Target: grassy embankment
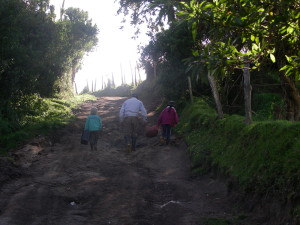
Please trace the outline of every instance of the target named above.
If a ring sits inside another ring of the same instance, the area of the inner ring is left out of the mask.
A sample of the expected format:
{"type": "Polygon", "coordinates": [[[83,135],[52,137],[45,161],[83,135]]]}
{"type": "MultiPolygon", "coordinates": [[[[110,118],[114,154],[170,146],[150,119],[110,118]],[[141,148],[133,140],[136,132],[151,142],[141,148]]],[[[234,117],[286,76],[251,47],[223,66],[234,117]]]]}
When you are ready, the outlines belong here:
{"type": "Polygon", "coordinates": [[[73,97],[63,98],[65,99],[51,98],[47,98],[47,99],[36,96],[32,96],[23,101],[14,113],[15,120],[10,119],[10,121],[0,118],[0,156],[6,155],[9,149],[13,148],[23,141],[33,137],[36,135],[44,134],[48,132],[61,127],[72,121],[74,118],[73,110],[77,108],[80,103],[89,100],[95,100],[96,97],[86,94],[73,97]]]}
{"type": "Polygon", "coordinates": [[[282,206],[288,209],[288,213],[294,218],[300,220],[300,122],[276,121],[262,121],[254,122],[250,125],[244,125],[244,117],[237,115],[226,116],[225,119],[218,120],[216,112],[206,104],[203,100],[197,99],[193,105],[187,105],[181,114],[181,121],[177,128],[178,132],[185,135],[189,148],[192,164],[193,171],[196,173],[206,173],[213,170],[223,174],[238,186],[240,191],[247,193],[253,196],[260,196],[261,199],[268,198],[273,198],[281,202],[282,206]]]}

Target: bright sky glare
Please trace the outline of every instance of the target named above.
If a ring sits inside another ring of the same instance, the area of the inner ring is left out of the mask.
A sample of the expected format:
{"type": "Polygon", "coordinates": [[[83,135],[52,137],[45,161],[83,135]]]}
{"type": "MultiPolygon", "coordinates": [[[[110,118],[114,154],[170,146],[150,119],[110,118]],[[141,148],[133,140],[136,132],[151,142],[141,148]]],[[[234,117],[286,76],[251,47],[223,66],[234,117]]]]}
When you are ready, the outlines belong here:
{"type": "MultiPolygon", "coordinates": [[[[88,81],[90,88],[91,86],[91,82],[97,80],[97,85],[96,90],[101,89],[102,77],[106,80],[114,75],[116,85],[121,85],[121,66],[126,78],[126,83],[131,83],[131,75],[134,70],[139,57],[138,50],[138,45],[144,45],[148,43],[149,38],[145,33],[141,33],[138,39],[134,40],[131,38],[134,36],[135,28],[131,27],[129,23],[122,24],[123,15],[117,15],[118,3],[114,3],[114,0],[65,0],[65,9],[72,7],[79,8],[88,12],[89,16],[92,20],[93,24],[97,24],[99,31],[98,39],[99,39],[98,45],[93,52],[89,53],[84,59],[82,69],[77,73],[75,81],[79,92],[85,87],[88,81]],[[124,26],[122,30],[119,27],[124,26]]],[[[54,5],[56,10],[57,20],[59,17],[59,11],[62,4],[63,0],[50,0],[50,4],[54,5]]],[[[145,73],[141,68],[140,72],[143,80],[145,78],[145,73]]]]}

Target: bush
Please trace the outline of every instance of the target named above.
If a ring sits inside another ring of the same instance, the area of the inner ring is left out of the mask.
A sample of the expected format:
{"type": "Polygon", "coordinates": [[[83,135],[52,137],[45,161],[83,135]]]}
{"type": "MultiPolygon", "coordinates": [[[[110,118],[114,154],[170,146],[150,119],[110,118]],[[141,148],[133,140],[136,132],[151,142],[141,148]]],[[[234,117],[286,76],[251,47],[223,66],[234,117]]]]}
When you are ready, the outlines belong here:
{"type": "Polygon", "coordinates": [[[237,182],[242,190],[248,193],[271,196],[275,197],[283,203],[289,202],[296,205],[300,205],[299,199],[300,193],[300,122],[278,121],[267,121],[255,122],[250,125],[244,125],[244,117],[236,115],[228,116],[221,120],[216,120],[216,112],[210,108],[203,100],[197,100],[194,105],[190,105],[185,108],[181,115],[181,121],[177,128],[178,132],[186,136],[186,140],[189,146],[189,152],[191,156],[192,167],[195,171],[203,173],[210,171],[214,168],[237,182]]]}
{"type": "Polygon", "coordinates": [[[116,88],[106,88],[103,90],[98,91],[93,93],[93,95],[97,97],[108,96],[117,96],[126,97],[130,96],[132,91],[133,87],[129,85],[123,85],[116,88]]]}
{"type": "Polygon", "coordinates": [[[10,118],[3,119],[0,115],[0,130],[1,134],[0,141],[0,154],[5,154],[10,149],[14,147],[22,141],[32,137],[37,134],[46,133],[51,130],[58,128],[70,122],[74,117],[72,110],[77,107],[81,103],[87,100],[95,100],[96,98],[90,95],[81,95],[66,99],[50,98],[46,99],[42,98],[37,95],[32,95],[23,98],[22,104],[16,104],[15,109],[15,115],[19,115],[16,118],[13,114],[10,118]]]}
{"type": "Polygon", "coordinates": [[[280,116],[277,114],[282,112],[284,107],[283,105],[284,103],[281,96],[279,94],[269,93],[260,93],[258,94],[254,94],[253,97],[253,106],[254,116],[254,120],[260,121],[263,120],[271,120],[276,119],[280,116]]]}

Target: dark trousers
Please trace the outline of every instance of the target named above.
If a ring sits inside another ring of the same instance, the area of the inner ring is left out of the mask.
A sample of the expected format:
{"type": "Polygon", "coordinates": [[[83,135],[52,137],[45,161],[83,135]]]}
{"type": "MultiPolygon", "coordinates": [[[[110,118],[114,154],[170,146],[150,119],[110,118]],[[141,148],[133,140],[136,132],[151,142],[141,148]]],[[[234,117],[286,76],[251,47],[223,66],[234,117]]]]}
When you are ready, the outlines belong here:
{"type": "Polygon", "coordinates": [[[99,131],[90,131],[89,142],[90,142],[91,150],[97,150],[97,144],[99,137],[99,131]]]}
{"type": "Polygon", "coordinates": [[[171,125],[169,124],[163,124],[162,127],[163,128],[162,131],[162,137],[166,139],[166,143],[169,144],[171,135],[171,125]]]}

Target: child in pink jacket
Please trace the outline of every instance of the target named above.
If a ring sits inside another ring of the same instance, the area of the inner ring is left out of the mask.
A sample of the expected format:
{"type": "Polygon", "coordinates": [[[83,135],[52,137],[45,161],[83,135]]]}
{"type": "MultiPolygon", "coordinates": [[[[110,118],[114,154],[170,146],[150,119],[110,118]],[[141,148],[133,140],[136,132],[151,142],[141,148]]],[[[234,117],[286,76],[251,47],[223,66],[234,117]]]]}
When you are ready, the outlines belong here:
{"type": "Polygon", "coordinates": [[[170,101],[166,108],[162,111],[158,119],[158,126],[162,125],[162,142],[167,144],[168,145],[170,141],[171,133],[171,128],[176,126],[178,123],[179,122],[178,115],[174,106],[174,101],[170,101]]]}

